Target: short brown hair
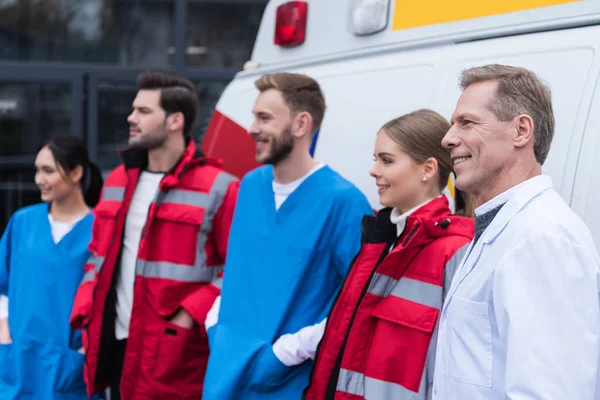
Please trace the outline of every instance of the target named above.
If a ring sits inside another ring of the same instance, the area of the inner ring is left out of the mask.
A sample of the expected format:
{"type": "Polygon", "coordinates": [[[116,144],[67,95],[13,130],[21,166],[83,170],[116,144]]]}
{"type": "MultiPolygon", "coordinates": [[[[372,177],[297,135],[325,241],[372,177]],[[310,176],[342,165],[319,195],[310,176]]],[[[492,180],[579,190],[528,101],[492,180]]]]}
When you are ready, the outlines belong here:
{"type": "MultiPolygon", "coordinates": [[[[438,163],[439,189],[443,190],[447,184],[451,172],[453,168],[453,163],[449,150],[443,147],[441,143],[443,138],[450,128],[449,122],[435,111],[428,109],[421,109],[394,119],[384,124],[381,130],[395,142],[418,164],[422,164],[428,159],[432,157],[436,159],[438,163]]],[[[455,199],[457,212],[472,217],[472,207],[469,196],[457,189],[455,199]]]]}
{"type": "Polygon", "coordinates": [[[500,121],[507,121],[521,114],[527,114],[532,118],[534,125],[534,153],[537,161],[542,165],[545,161],[549,152],[554,133],[555,121],[551,98],[551,90],[531,71],[524,68],[493,64],[472,68],[462,71],[460,78],[460,85],[463,91],[472,84],[488,81],[497,81],[498,85],[495,98],[487,105],[500,121]]]}
{"type": "Polygon", "coordinates": [[[275,73],[264,75],[255,82],[255,86],[261,93],[271,89],[278,90],[282,95],[287,105],[293,113],[303,112],[307,112],[312,116],[313,134],[320,128],[324,115],[326,107],[324,96],[319,84],[313,79],[308,76],[302,74],[286,73],[275,73]]]}

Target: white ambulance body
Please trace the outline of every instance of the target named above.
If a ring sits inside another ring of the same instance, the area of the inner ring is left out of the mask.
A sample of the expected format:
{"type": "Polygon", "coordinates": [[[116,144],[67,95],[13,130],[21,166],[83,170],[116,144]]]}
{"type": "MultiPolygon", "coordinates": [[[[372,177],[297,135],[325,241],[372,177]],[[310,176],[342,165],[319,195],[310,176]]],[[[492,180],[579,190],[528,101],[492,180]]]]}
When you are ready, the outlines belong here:
{"type": "Polygon", "coordinates": [[[379,128],[390,119],[421,108],[431,108],[449,119],[459,96],[458,76],[464,68],[492,63],[520,66],[533,70],[551,87],[556,121],[556,131],[550,154],[542,170],[552,177],[556,189],[589,226],[600,249],[600,178],[596,176],[600,170],[600,136],[600,0],[505,0],[497,2],[490,0],[315,0],[285,5],[292,8],[307,2],[306,33],[302,43],[292,47],[275,45],[277,8],[287,0],[274,0],[267,4],[249,67],[238,74],[221,96],[201,147],[207,154],[225,159],[225,168],[239,175],[254,167],[254,144],[246,132],[252,121],[251,110],[258,93],[253,84],[261,74],[280,71],[304,73],[316,79],[324,89],[327,105],[325,119],[316,139],[314,155],[317,160],[325,162],[355,184],[366,194],[374,208],[380,208],[374,179],[369,176],[375,136],[379,128]],[[369,28],[380,32],[364,34],[369,28]]]}

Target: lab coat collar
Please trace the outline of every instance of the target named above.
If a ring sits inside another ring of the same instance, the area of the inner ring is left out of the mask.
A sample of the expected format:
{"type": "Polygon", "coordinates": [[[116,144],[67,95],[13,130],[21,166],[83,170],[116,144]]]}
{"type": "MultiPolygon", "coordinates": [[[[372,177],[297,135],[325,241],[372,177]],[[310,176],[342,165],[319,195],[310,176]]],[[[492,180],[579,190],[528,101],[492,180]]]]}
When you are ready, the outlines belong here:
{"type": "Polygon", "coordinates": [[[461,264],[458,268],[452,283],[444,306],[445,310],[451,297],[457,289],[460,284],[472,270],[480,256],[484,246],[493,242],[504,229],[510,221],[523,207],[540,194],[553,188],[552,179],[547,176],[541,175],[530,179],[519,185],[518,190],[514,191],[506,203],[498,213],[492,222],[483,233],[480,238],[475,244],[471,242],[470,246],[461,264]]]}
{"type": "Polygon", "coordinates": [[[528,180],[516,186],[508,191],[512,194],[510,198],[506,199],[506,203],[499,212],[483,234],[480,240],[483,244],[491,243],[499,234],[513,217],[516,214],[528,203],[534,198],[545,191],[553,188],[553,184],[550,177],[543,175],[539,175],[528,180]]]}

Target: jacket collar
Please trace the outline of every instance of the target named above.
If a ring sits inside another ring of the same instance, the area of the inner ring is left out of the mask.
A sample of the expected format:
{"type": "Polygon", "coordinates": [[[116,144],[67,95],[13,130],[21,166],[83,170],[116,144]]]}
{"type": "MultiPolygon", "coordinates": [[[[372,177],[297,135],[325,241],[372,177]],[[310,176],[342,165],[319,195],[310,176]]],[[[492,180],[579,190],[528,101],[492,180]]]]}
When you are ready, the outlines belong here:
{"type": "MultiPolygon", "coordinates": [[[[189,167],[197,165],[209,164],[218,167],[222,167],[222,162],[219,160],[205,157],[203,153],[197,149],[195,141],[189,137],[186,140],[186,147],[180,159],[174,167],[166,174],[165,178],[161,181],[160,188],[165,189],[172,187],[178,184],[181,177],[189,167]]],[[[126,170],[137,170],[137,172],[147,167],[148,163],[148,151],[143,149],[128,148],[119,152],[123,160],[126,170]]]]}
{"type": "MultiPolygon", "coordinates": [[[[447,197],[442,196],[432,200],[416,210],[408,217],[404,231],[401,237],[403,246],[409,243],[421,244],[441,236],[463,236],[471,238],[473,230],[473,223],[472,219],[451,214],[447,197]]],[[[363,243],[372,243],[391,242],[398,238],[396,227],[390,220],[392,208],[384,208],[374,217],[363,217],[363,243]]]]}

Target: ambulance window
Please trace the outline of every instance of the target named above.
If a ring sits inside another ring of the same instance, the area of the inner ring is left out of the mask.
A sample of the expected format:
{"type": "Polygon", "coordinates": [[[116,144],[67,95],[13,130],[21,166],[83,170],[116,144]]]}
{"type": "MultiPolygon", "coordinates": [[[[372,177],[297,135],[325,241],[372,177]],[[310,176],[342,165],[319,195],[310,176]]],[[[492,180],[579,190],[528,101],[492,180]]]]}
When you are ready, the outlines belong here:
{"type": "Polygon", "coordinates": [[[197,143],[201,143],[205,132],[214,111],[216,105],[222,93],[225,89],[229,81],[209,81],[194,81],[198,93],[199,101],[199,109],[198,114],[192,135],[197,143]]]}
{"type": "Polygon", "coordinates": [[[255,40],[267,0],[240,1],[224,0],[215,1],[199,0],[190,0],[188,7],[188,36],[187,59],[188,65],[194,67],[206,66],[227,67],[239,69],[250,59],[255,40]]]}

